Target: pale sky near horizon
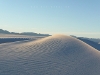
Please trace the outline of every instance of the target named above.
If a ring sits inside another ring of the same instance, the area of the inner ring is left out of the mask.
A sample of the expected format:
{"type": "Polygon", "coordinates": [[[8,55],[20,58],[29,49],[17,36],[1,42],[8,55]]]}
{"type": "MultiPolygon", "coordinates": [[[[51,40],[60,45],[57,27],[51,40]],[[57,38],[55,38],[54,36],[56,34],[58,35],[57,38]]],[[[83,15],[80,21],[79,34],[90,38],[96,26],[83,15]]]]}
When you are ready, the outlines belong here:
{"type": "Polygon", "coordinates": [[[25,31],[41,33],[52,34],[61,34],[81,36],[89,37],[93,37],[100,38],[100,0],[0,0],[0,29],[3,29],[11,31],[20,32],[27,32],[25,31]]]}

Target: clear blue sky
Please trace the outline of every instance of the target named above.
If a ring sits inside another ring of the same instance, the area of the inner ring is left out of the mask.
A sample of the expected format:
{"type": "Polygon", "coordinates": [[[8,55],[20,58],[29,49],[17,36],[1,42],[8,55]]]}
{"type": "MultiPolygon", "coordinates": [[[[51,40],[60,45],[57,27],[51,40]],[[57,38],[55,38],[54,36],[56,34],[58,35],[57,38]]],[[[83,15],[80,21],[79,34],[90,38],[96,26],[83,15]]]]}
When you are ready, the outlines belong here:
{"type": "Polygon", "coordinates": [[[3,29],[11,31],[19,32],[28,31],[40,33],[57,34],[64,34],[80,36],[93,37],[99,37],[100,39],[100,0],[0,0],[0,28],[3,29]]]}

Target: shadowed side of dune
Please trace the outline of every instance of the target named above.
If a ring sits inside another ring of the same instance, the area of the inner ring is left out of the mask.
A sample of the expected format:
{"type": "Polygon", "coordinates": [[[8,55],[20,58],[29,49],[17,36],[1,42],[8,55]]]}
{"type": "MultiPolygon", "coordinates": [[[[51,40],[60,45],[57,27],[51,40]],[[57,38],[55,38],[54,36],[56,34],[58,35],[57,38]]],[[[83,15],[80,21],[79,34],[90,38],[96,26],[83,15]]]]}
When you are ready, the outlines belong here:
{"type": "Polygon", "coordinates": [[[99,44],[96,42],[92,41],[88,39],[81,38],[77,38],[88,44],[96,49],[100,51],[100,44],[99,44]]]}
{"type": "Polygon", "coordinates": [[[56,36],[51,36],[35,41],[24,43],[24,44],[22,43],[11,46],[10,46],[7,48],[3,48],[3,45],[2,48],[0,50],[0,74],[3,75],[11,75],[9,74],[16,75],[51,75],[99,75],[100,73],[100,52],[92,47],[81,41],[77,39],[73,38],[69,36],[61,35],[54,35],[56,36]]]}

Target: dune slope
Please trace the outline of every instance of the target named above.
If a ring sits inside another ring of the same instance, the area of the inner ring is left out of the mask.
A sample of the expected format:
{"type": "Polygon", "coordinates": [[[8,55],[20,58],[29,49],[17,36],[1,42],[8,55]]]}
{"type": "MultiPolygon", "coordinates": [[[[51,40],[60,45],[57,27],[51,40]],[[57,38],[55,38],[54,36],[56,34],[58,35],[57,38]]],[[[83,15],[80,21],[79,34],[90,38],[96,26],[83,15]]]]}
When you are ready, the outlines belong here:
{"type": "Polygon", "coordinates": [[[100,52],[87,44],[79,40],[69,36],[61,35],[54,35],[56,36],[51,36],[35,41],[21,43],[6,44],[0,45],[0,75],[100,75],[100,52]]]}
{"type": "Polygon", "coordinates": [[[92,41],[88,39],[80,38],[77,39],[81,40],[86,43],[98,50],[100,51],[100,44],[99,44],[96,42],[92,41]]]}

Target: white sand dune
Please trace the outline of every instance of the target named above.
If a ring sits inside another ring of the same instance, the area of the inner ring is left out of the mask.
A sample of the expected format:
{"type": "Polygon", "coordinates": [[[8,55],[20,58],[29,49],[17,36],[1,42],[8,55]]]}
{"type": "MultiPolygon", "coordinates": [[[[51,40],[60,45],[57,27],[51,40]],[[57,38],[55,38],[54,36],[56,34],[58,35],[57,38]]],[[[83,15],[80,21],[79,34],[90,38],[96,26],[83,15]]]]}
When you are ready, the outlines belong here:
{"type": "Polygon", "coordinates": [[[87,44],[79,40],[69,36],[61,35],[54,35],[56,36],[51,36],[34,41],[28,42],[18,42],[5,44],[1,44],[0,47],[0,75],[100,75],[100,52],[87,44]]]}

